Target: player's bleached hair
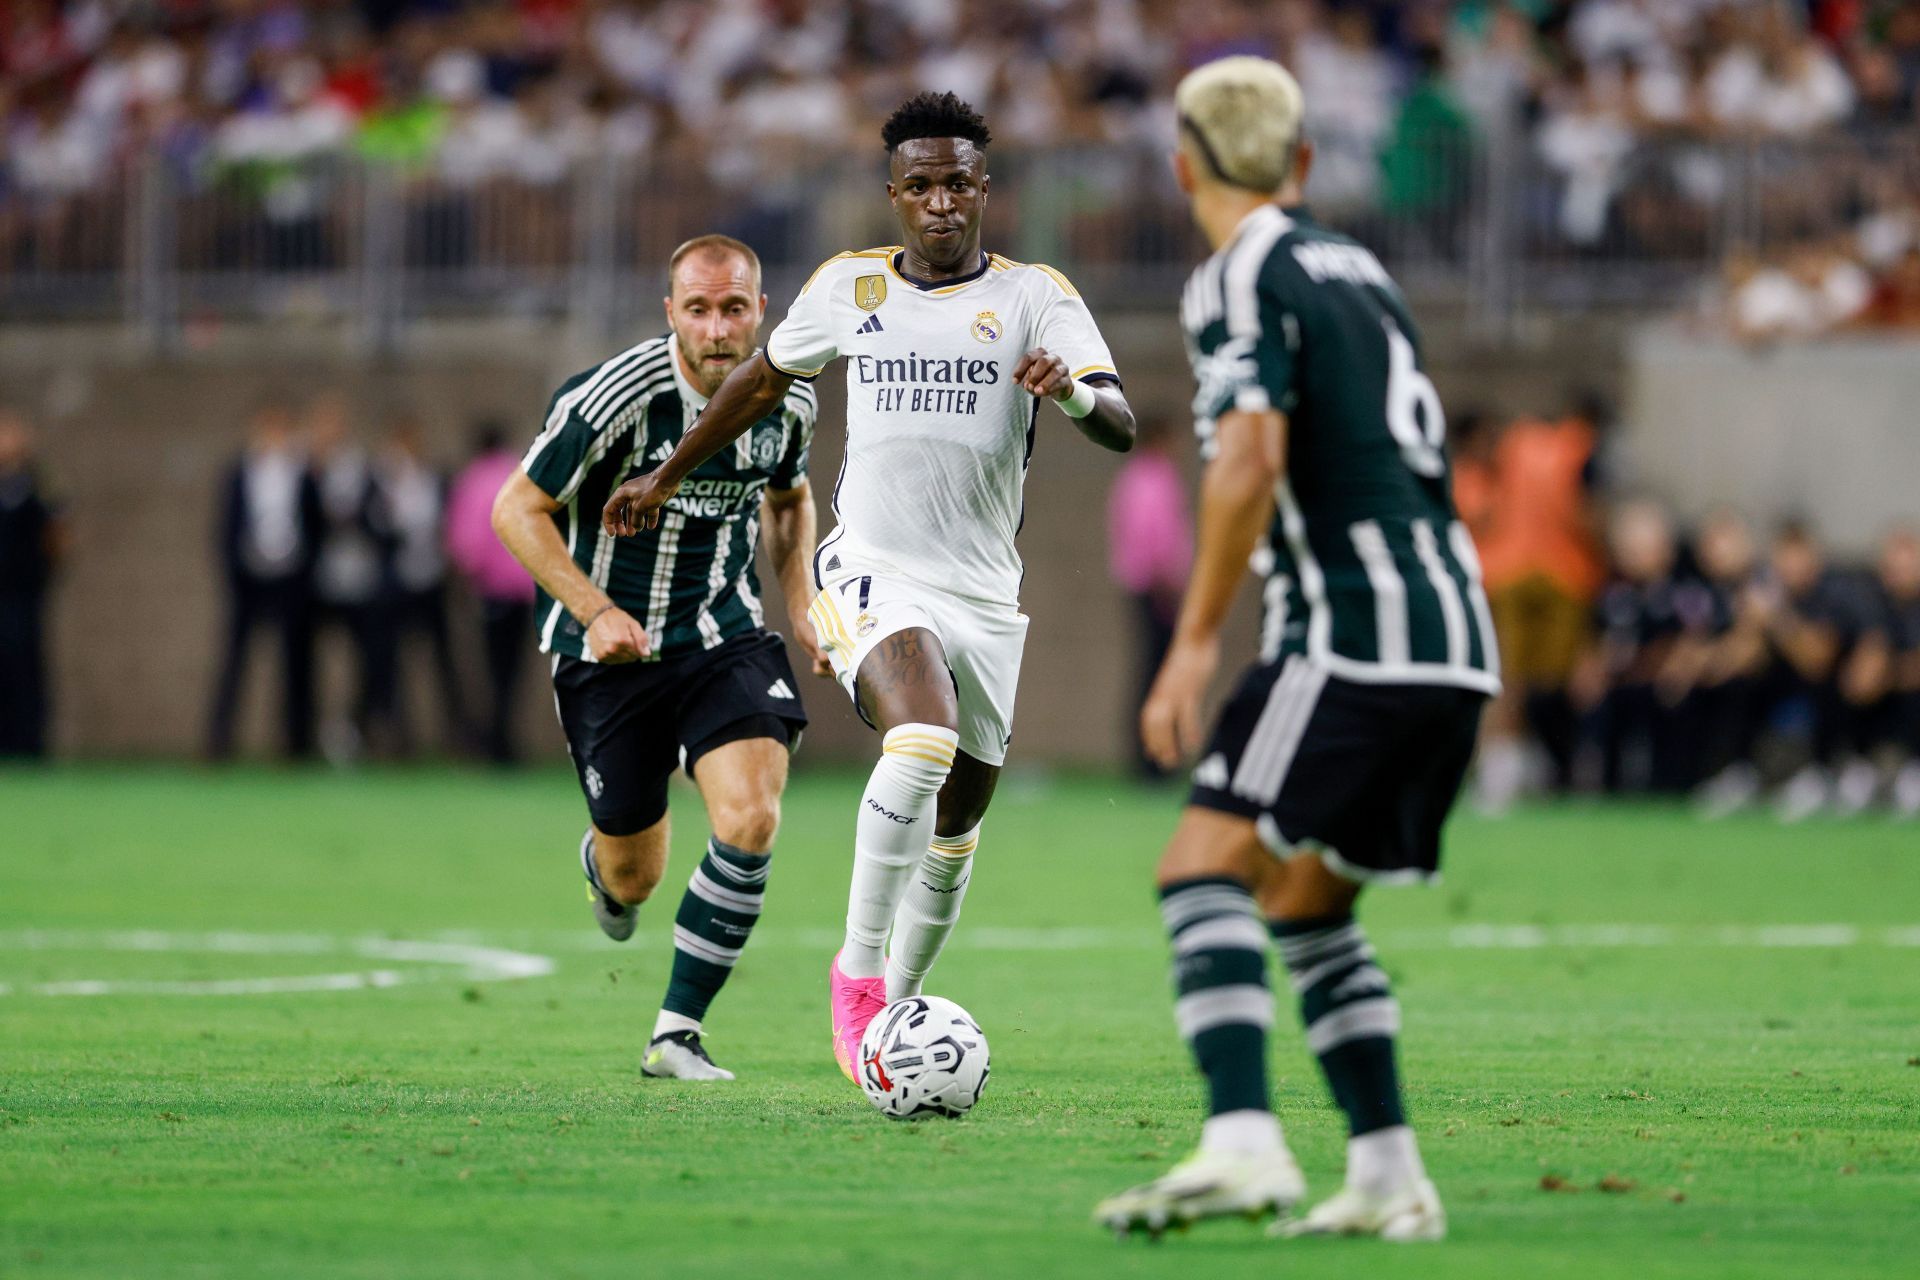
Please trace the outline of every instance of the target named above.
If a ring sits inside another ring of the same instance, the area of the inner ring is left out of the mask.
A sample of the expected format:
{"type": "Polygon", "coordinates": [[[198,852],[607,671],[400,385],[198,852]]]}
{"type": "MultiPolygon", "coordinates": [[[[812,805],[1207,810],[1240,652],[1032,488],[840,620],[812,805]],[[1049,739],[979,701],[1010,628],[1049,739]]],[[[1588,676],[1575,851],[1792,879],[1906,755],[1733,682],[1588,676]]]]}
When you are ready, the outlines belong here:
{"type": "Polygon", "coordinates": [[[1303,118],[1303,95],[1295,78],[1276,62],[1252,56],[1233,56],[1206,63],[1184,76],[1176,91],[1175,102],[1181,132],[1209,176],[1230,185],[1270,196],[1291,176],[1303,118]]]}
{"type": "Polygon", "coordinates": [[[757,254],[749,245],[731,236],[715,233],[698,236],[683,243],[675,249],[669,260],[668,269],[668,287],[670,295],[679,266],[686,258],[699,254],[719,257],[738,256],[746,262],[749,271],[750,291],[757,296],[762,290],[762,266],[757,254]]]}
{"type": "Polygon", "coordinates": [[[951,92],[922,92],[904,102],[883,124],[881,134],[883,143],[890,155],[902,142],[926,138],[961,138],[983,150],[991,143],[991,135],[985,120],[974,107],[951,92]]]}

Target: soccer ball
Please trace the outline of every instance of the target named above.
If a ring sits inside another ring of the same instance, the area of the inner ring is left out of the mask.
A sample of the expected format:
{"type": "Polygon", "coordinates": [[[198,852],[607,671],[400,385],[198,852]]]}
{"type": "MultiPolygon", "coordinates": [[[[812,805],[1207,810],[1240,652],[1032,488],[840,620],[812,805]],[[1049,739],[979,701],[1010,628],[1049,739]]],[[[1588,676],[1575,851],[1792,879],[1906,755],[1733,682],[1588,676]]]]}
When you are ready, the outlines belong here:
{"type": "Polygon", "coordinates": [[[870,1023],[860,1044],[858,1071],[860,1083],[873,1104],[886,1115],[900,1120],[931,1115],[961,1117],[978,1101],[989,1076],[989,1050],[985,1036],[973,1018],[955,1002],[937,996],[911,996],[892,1002],[870,1023]]]}

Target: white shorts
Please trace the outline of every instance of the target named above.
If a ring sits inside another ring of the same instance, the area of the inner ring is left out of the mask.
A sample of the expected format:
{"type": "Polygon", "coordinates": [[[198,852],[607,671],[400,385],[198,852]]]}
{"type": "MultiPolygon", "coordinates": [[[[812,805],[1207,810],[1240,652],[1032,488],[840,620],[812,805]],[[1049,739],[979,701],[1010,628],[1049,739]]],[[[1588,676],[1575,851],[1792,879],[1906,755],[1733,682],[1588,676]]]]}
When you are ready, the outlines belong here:
{"type": "Polygon", "coordinates": [[[908,628],[925,628],[941,641],[958,695],[960,749],[983,763],[1003,765],[1011,735],[1017,684],[1029,619],[1013,604],[991,604],[960,597],[897,575],[863,570],[856,565],[838,571],[815,598],[808,617],[842,687],[858,708],[855,678],[865,657],[886,638],[908,628]]]}

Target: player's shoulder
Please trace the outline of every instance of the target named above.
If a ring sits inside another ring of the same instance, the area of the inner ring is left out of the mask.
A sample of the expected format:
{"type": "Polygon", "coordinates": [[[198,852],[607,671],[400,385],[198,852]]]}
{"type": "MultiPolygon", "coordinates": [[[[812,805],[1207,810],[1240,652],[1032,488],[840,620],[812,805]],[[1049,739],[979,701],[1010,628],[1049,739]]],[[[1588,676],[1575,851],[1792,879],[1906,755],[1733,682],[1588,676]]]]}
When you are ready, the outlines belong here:
{"type": "Polygon", "coordinates": [[[1065,274],[1048,264],[1016,261],[999,254],[989,254],[989,273],[999,275],[1043,297],[1052,298],[1062,296],[1079,299],[1080,292],[1065,274]]]}
{"type": "Polygon", "coordinates": [[[642,341],[567,378],[555,392],[550,403],[550,413],[568,413],[590,422],[604,422],[611,413],[632,404],[636,398],[648,397],[673,384],[671,334],[663,334],[642,341]]]}
{"type": "Polygon", "coordinates": [[[1290,226],[1276,239],[1261,271],[1263,282],[1283,287],[1289,283],[1312,286],[1334,283],[1375,287],[1396,291],[1397,287],[1373,250],[1352,236],[1307,220],[1289,219],[1290,226]]]}
{"type": "Polygon", "coordinates": [[[884,273],[887,262],[902,246],[892,245],[843,252],[830,257],[815,269],[801,289],[802,294],[810,293],[823,283],[829,283],[849,276],[884,273]]]}

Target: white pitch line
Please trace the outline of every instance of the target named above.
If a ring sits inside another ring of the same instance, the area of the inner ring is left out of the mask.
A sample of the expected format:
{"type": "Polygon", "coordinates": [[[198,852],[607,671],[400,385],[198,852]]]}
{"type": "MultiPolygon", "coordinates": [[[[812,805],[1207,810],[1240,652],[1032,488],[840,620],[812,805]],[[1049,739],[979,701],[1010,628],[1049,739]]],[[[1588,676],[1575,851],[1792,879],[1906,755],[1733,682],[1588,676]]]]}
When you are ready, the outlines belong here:
{"type": "Polygon", "coordinates": [[[27,930],[0,933],[0,951],[157,952],[239,955],[341,955],[421,966],[411,969],[379,968],[361,971],[209,980],[83,979],[41,983],[18,988],[0,983],[0,997],[20,992],[48,996],[146,995],[213,996],[280,994],[377,989],[456,976],[469,981],[510,981],[545,976],[555,971],[552,958],[468,941],[438,940],[424,941],[367,936],[343,938],[309,934],[265,934],[232,932],[182,933],[148,930],[118,932],[27,930]]]}

